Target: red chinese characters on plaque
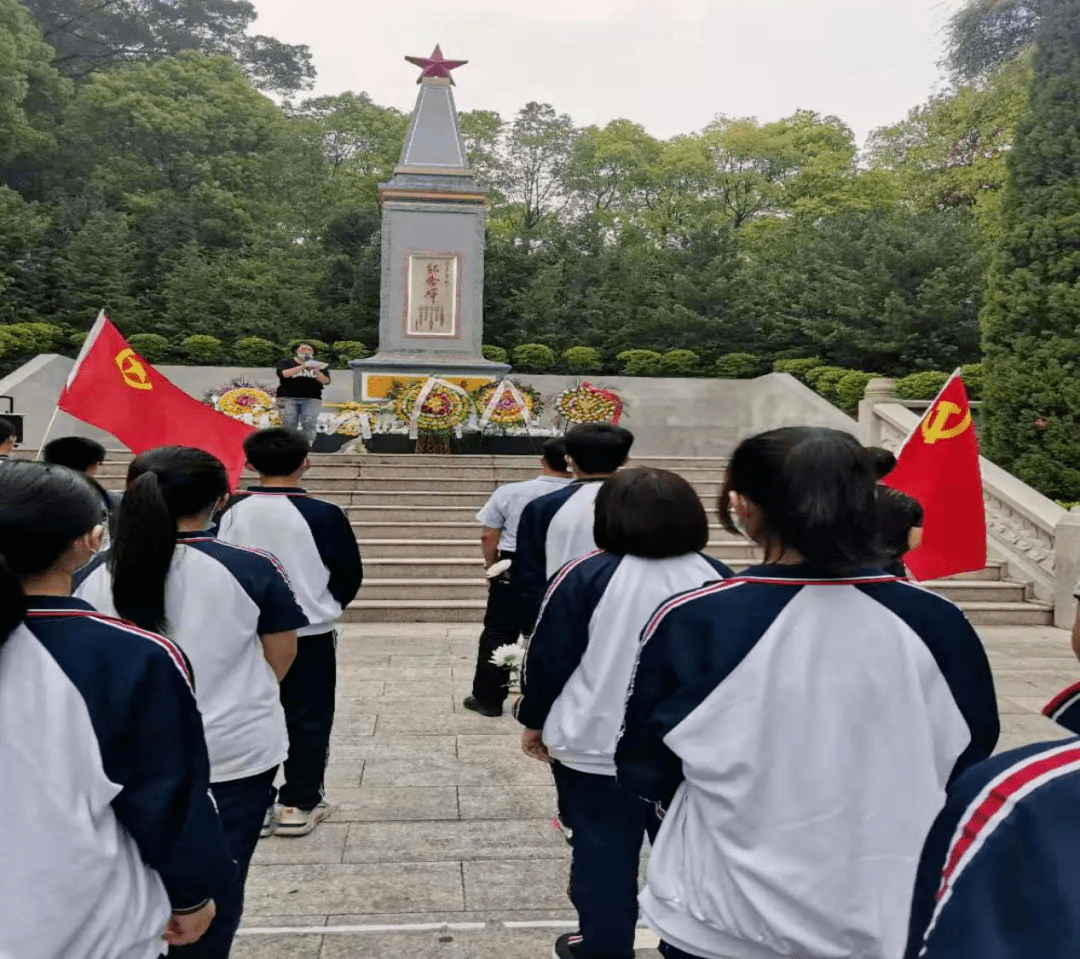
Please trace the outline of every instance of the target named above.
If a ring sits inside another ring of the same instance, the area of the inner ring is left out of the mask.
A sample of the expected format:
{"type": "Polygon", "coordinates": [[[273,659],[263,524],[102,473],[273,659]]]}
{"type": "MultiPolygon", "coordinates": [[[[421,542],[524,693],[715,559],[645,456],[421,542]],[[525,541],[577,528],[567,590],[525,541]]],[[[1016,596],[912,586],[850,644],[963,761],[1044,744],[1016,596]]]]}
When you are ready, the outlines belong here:
{"type": "Polygon", "coordinates": [[[454,337],[457,333],[458,281],[459,259],[457,255],[443,254],[410,253],[408,260],[406,311],[406,336],[454,337]]]}

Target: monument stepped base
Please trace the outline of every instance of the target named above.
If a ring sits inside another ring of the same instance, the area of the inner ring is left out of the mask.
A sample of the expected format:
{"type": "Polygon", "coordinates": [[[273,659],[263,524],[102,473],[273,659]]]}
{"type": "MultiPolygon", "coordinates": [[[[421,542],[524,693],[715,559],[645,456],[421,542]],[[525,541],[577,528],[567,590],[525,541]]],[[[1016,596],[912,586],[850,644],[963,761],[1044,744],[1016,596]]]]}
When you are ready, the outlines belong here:
{"type": "MultiPolygon", "coordinates": [[[[357,455],[315,455],[304,485],[315,495],[340,504],[352,522],[364,558],[365,575],[360,597],[346,610],[346,622],[389,623],[481,623],[487,594],[475,514],[498,484],[532,478],[538,473],[537,457],[357,455]]],[[[1049,625],[1053,610],[1046,604],[1027,600],[1028,586],[1005,578],[1000,564],[989,564],[986,568],[946,580],[922,584],[958,603],[975,625],[1049,625]]],[[[760,551],[746,540],[729,534],[717,524],[715,506],[727,462],[720,458],[636,458],[633,463],[672,469],[690,480],[705,504],[713,524],[707,551],[738,572],[759,561],[760,551]]],[[[123,488],[126,454],[112,454],[99,478],[108,489],[123,488]]]]}

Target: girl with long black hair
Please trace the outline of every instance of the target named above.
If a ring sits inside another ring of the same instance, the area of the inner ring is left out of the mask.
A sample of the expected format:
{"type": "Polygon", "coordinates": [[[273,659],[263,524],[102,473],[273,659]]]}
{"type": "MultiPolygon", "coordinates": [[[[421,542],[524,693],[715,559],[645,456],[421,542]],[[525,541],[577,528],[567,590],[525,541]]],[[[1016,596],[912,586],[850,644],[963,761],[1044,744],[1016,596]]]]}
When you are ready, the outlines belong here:
{"type": "Polygon", "coordinates": [[[63,467],[12,461],[0,473],[0,756],[5,806],[0,822],[0,955],[29,959],[156,959],[168,945],[181,946],[196,941],[210,925],[223,881],[234,869],[210,795],[208,757],[187,663],[171,641],[95,612],[87,603],[71,598],[72,574],[91,560],[102,545],[107,519],[101,498],[85,478],[63,467]]]}
{"type": "Polygon", "coordinates": [[[952,778],[993,751],[999,729],[992,677],[980,640],[957,606],[879,569],[874,478],[866,451],[847,433],[817,428],[786,428],[751,437],[736,448],[720,500],[720,519],[729,530],[741,529],[765,550],[765,562],[730,580],[687,593],[662,605],[642,635],[639,660],[616,760],[620,785],[666,807],[641,900],[643,916],[661,934],[668,959],[785,959],[794,955],[823,959],[893,959],[903,953],[913,886],[922,845],[952,778]]]}
{"type": "Polygon", "coordinates": [[[225,959],[242,915],[243,884],[270,802],[274,777],[289,748],[278,686],[296,653],[296,628],[308,624],[277,561],[268,554],[221,543],[208,530],[213,514],[225,503],[229,492],[225,466],[213,456],[198,449],[172,446],[144,452],[132,461],[108,562],[100,561],[86,573],[76,593],[99,609],[112,611],[141,627],[163,631],[182,648],[192,662],[196,694],[205,727],[211,767],[211,786],[231,851],[238,867],[237,881],[218,901],[218,916],[204,940],[176,953],[189,959],[225,959]]]}

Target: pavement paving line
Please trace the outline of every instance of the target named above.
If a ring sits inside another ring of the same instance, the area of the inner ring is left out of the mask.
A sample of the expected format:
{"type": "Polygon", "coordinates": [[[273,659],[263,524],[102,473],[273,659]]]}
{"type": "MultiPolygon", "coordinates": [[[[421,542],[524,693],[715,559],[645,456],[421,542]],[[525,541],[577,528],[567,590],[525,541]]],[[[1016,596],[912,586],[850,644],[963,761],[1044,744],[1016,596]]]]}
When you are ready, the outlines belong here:
{"type": "Polygon", "coordinates": [[[257,927],[241,928],[236,935],[323,935],[402,932],[471,931],[486,929],[487,924],[483,922],[464,922],[462,923],[427,923],[388,925],[352,925],[330,926],[274,927],[257,927]]]}

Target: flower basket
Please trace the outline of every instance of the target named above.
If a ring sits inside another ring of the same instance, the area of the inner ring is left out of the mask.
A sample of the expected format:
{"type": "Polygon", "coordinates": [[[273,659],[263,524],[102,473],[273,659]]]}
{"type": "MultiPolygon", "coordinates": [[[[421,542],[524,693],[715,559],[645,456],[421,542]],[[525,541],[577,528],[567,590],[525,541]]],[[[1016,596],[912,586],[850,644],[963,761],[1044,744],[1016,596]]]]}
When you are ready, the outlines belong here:
{"type": "Polygon", "coordinates": [[[472,406],[468,394],[462,389],[438,378],[431,377],[425,381],[414,380],[403,383],[395,381],[392,385],[390,394],[395,414],[400,421],[409,427],[410,434],[414,439],[420,432],[449,433],[460,433],[461,427],[469,418],[472,412],[472,406]]]}
{"type": "Polygon", "coordinates": [[[624,404],[617,394],[609,390],[595,387],[588,383],[564,391],[555,401],[555,410],[566,420],[571,423],[594,423],[607,422],[617,425],[624,410],[624,404]]]}
{"type": "Polygon", "coordinates": [[[261,428],[280,425],[280,418],[275,402],[275,389],[260,384],[243,380],[235,380],[205,394],[204,401],[218,411],[230,417],[261,428]]]}
{"type": "Polygon", "coordinates": [[[488,425],[504,431],[516,427],[528,428],[531,422],[543,411],[544,405],[540,393],[534,388],[505,378],[502,382],[486,384],[473,391],[472,396],[479,418],[479,425],[482,433],[488,425]]]}

